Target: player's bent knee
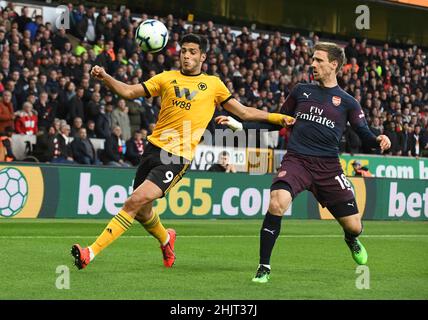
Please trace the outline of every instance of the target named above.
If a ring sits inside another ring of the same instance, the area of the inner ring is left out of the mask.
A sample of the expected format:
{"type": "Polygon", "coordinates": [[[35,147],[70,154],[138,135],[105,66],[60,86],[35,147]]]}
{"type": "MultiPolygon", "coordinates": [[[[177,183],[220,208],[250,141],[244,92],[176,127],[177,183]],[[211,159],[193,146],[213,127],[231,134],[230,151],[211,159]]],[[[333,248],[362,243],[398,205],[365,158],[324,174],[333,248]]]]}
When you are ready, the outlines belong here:
{"type": "Polygon", "coordinates": [[[346,231],[352,234],[357,235],[361,234],[362,232],[362,227],[361,223],[353,223],[355,224],[348,225],[345,227],[346,231]]]}
{"type": "Polygon", "coordinates": [[[289,192],[285,190],[276,190],[271,192],[271,197],[269,207],[269,212],[274,215],[282,216],[288,208],[291,202],[291,196],[289,192]]]}
{"type": "Polygon", "coordinates": [[[269,212],[274,215],[282,216],[284,214],[288,207],[288,205],[286,201],[281,199],[271,199],[269,206],[269,212]]]}
{"type": "Polygon", "coordinates": [[[345,231],[354,235],[359,235],[362,231],[363,228],[360,216],[359,217],[358,211],[357,213],[347,216],[339,217],[337,218],[339,222],[342,226],[345,231]]]}

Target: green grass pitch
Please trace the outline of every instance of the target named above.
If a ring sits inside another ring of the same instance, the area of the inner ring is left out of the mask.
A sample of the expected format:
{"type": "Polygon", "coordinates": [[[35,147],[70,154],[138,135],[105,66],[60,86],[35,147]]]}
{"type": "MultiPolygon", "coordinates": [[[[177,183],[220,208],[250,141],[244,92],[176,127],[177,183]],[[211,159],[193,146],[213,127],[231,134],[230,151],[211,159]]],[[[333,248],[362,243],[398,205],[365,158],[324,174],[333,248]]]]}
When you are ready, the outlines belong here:
{"type": "Polygon", "coordinates": [[[415,299],[428,299],[428,222],[380,221],[365,221],[365,231],[361,239],[369,252],[370,289],[356,289],[356,280],[360,275],[343,240],[342,232],[336,221],[297,220],[283,219],[281,235],[273,251],[271,281],[266,284],[256,284],[251,282],[257,266],[258,258],[260,220],[164,220],[164,226],[177,229],[176,263],[172,269],[164,269],[158,242],[152,238],[135,222],[132,228],[97,257],[86,269],[78,271],[73,265],[70,250],[71,245],[77,242],[85,246],[91,243],[106,225],[107,220],[11,220],[1,219],[0,224],[1,261],[0,280],[0,299],[142,299],[146,300],[203,299],[415,299]],[[57,266],[69,266],[70,289],[56,289],[57,278],[62,274],[56,273],[57,266]]]}

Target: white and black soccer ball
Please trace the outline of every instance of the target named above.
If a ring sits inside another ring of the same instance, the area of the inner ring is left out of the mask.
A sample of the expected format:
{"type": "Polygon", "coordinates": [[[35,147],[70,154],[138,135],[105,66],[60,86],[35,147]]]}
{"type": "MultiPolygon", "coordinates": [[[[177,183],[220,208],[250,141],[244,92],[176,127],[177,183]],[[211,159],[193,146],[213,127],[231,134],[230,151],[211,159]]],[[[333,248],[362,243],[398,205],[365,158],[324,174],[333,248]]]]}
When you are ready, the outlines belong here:
{"type": "Polygon", "coordinates": [[[162,50],[166,45],[168,41],[168,31],[166,27],[163,23],[158,20],[153,19],[149,19],[142,22],[137,28],[135,34],[135,40],[138,46],[145,52],[149,52],[153,53],[162,50]]]}
{"type": "Polygon", "coordinates": [[[8,167],[0,170],[0,216],[6,217],[10,217],[15,215],[19,213],[25,205],[28,195],[28,185],[27,181],[21,171],[12,167],[8,167]]]}

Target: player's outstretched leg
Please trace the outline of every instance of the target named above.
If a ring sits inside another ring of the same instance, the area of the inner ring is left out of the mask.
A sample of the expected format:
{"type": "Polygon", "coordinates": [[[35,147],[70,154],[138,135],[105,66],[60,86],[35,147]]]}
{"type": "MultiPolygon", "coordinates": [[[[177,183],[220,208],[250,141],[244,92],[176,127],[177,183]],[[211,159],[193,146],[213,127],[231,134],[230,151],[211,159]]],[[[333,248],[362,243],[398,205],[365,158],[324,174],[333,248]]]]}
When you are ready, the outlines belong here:
{"type": "Polygon", "coordinates": [[[158,214],[152,210],[152,206],[153,205],[149,204],[140,209],[135,219],[154,237],[158,240],[160,244],[160,248],[162,252],[163,259],[163,263],[165,267],[172,267],[175,262],[176,258],[174,250],[174,246],[176,238],[176,233],[174,229],[165,229],[161,222],[158,214]]]}
{"type": "Polygon", "coordinates": [[[367,251],[361,242],[357,237],[361,234],[362,230],[359,234],[353,234],[346,231],[345,232],[345,241],[349,248],[351,252],[351,254],[355,262],[360,265],[364,265],[367,264],[368,259],[368,255],[367,251]]]}
{"type": "Polygon", "coordinates": [[[96,255],[106,248],[114,241],[130,228],[138,211],[146,204],[151,204],[156,199],[162,197],[162,191],[150,181],[146,180],[141,184],[125,202],[124,206],[116,216],[114,216],[93,244],[86,248],[82,248],[79,244],[74,244],[71,249],[71,253],[74,259],[74,262],[78,269],[83,269],[94,259],[96,255]]]}
{"type": "Polygon", "coordinates": [[[268,211],[265,216],[262,226],[260,230],[260,250],[259,252],[260,256],[259,265],[255,277],[251,280],[254,282],[261,283],[265,283],[269,281],[270,275],[270,259],[274,245],[280,233],[282,216],[277,216],[272,214],[268,211]]]}
{"type": "Polygon", "coordinates": [[[163,255],[163,263],[166,268],[172,267],[175,262],[176,258],[174,248],[174,246],[176,238],[176,231],[173,229],[167,229],[168,235],[169,235],[169,239],[167,243],[165,245],[161,245],[160,247],[163,255]]]}
{"type": "Polygon", "coordinates": [[[351,252],[352,257],[355,262],[360,265],[364,265],[367,263],[368,257],[367,251],[361,242],[358,237],[363,231],[363,227],[360,215],[359,215],[355,200],[350,200],[342,203],[336,204],[338,205],[327,207],[330,211],[336,218],[342,227],[344,231],[344,240],[351,252]]]}
{"type": "Polygon", "coordinates": [[[351,215],[338,218],[338,220],[342,227],[344,231],[344,240],[351,252],[352,257],[355,262],[360,265],[365,265],[368,259],[368,255],[367,251],[361,242],[358,237],[363,231],[363,227],[360,215],[357,213],[351,215]]]}
{"type": "Polygon", "coordinates": [[[71,253],[74,259],[74,263],[79,270],[85,268],[95,257],[98,254],[131,227],[134,217],[129,214],[123,209],[115,216],[114,216],[93,244],[88,247],[83,248],[78,244],[74,244],[71,249],[71,253]]]}
{"type": "Polygon", "coordinates": [[[274,245],[280,233],[282,216],[285,211],[291,202],[291,195],[288,191],[280,189],[281,190],[272,190],[269,209],[265,216],[260,232],[260,250],[259,252],[260,256],[259,265],[256,274],[251,281],[258,283],[265,283],[269,281],[271,269],[270,264],[270,260],[274,245]]]}

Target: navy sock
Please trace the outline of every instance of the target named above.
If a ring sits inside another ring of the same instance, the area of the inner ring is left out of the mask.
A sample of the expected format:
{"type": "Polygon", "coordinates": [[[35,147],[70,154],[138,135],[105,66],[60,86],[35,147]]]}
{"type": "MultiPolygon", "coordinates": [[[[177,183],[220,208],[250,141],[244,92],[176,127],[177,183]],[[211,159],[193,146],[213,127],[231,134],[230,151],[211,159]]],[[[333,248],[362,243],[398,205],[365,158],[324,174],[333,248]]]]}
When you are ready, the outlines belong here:
{"type": "Polygon", "coordinates": [[[351,233],[345,230],[344,231],[345,237],[345,241],[350,242],[351,242],[355,241],[358,236],[363,232],[363,224],[361,230],[358,234],[351,233]]]}
{"type": "Polygon", "coordinates": [[[272,213],[267,212],[264,219],[263,224],[260,231],[260,264],[270,265],[270,260],[271,254],[276,240],[280,233],[282,216],[277,216],[270,214],[272,213]]]}

